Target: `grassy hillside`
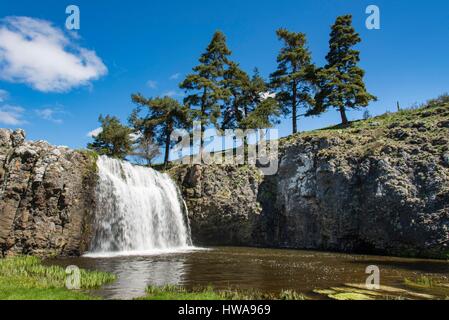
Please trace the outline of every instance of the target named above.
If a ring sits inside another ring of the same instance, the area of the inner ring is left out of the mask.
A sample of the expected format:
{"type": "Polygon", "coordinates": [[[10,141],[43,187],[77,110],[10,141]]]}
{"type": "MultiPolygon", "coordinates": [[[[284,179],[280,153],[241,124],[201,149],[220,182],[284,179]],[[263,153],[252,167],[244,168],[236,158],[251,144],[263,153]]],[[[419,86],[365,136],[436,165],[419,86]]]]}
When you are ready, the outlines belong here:
{"type": "Polygon", "coordinates": [[[341,153],[351,152],[355,156],[360,157],[374,155],[378,155],[387,149],[393,150],[404,147],[413,154],[418,153],[425,157],[427,153],[434,154],[441,154],[449,151],[449,95],[442,95],[441,97],[429,101],[421,106],[392,113],[388,113],[365,120],[351,122],[349,126],[344,127],[340,125],[298,134],[290,136],[281,140],[281,146],[288,146],[299,138],[309,139],[318,138],[336,138],[341,139],[341,147],[323,151],[328,152],[329,157],[337,156],[341,153]]]}

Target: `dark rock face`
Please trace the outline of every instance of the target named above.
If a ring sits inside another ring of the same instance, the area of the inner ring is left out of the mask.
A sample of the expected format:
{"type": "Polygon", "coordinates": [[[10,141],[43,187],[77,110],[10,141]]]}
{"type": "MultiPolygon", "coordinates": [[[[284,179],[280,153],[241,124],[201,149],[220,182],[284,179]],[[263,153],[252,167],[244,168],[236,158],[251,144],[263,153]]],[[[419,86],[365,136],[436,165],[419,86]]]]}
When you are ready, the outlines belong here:
{"type": "MultiPolygon", "coordinates": [[[[449,129],[445,119],[449,119],[449,105],[378,118],[374,122],[367,121],[342,130],[332,129],[303,134],[282,140],[279,158],[279,170],[275,176],[263,176],[260,170],[251,166],[176,166],[168,172],[179,185],[188,208],[193,240],[196,245],[229,245],[258,246],[329,250],[408,256],[447,258],[449,254],[449,129]]],[[[25,142],[24,131],[0,130],[0,254],[77,255],[87,250],[90,240],[95,203],[96,163],[94,157],[62,147],[53,147],[44,142],[25,142]]]]}
{"type": "Polygon", "coordinates": [[[324,139],[299,140],[286,148],[280,163],[277,188],[278,195],[277,208],[280,222],[279,245],[287,247],[333,250],[351,252],[363,252],[431,257],[445,257],[449,251],[449,173],[437,156],[427,155],[412,156],[406,148],[386,150],[378,155],[359,158],[348,152],[332,154],[332,150],[340,148],[344,142],[339,139],[324,139]]]}
{"type": "Polygon", "coordinates": [[[30,254],[46,256],[51,255],[77,255],[87,249],[93,204],[92,198],[95,177],[94,160],[85,154],[71,150],[65,147],[54,147],[43,141],[33,142],[25,142],[25,133],[21,130],[13,131],[0,129],[0,251],[1,255],[30,254]]]}
{"type": "Polygon", "coordinates": [[[419,112],[392,122],[376,121],[374,125],[368,123],[360,128],[328,131],[300,135],[284,140],[281,144],[278,174],[264,178],[256,168],[223,166],[186,168],[178,167],[171,170],[181,187],[189,209],[193,237],[196,243],[208,245],[247,245],[371,253],[394,255],[445,258],[449,256],[449,147],[448,142],[449,130],[442,118],[449,116],[449,106],[419,112]]]}
{"type": "Polygon", "coordinates": [[[183,196],[189,209],[189,216],[193,240],[196,245],[242,245],[255,244],[254,233],[262,209],[257,199],[261,177],[256,168],[229,166],[198,166],[183,166],[177,167],[170,172],[171,176],[177,181],[182,190],[183,196]]]}

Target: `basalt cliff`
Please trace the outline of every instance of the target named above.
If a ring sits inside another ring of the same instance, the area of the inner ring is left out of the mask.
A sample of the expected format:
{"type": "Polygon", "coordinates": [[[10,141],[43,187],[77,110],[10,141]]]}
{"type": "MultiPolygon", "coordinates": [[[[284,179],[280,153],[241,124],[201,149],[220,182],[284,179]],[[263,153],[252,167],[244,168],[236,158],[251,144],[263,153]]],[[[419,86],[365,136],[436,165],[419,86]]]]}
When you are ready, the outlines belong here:
{"type": "Polygon", "coordinates": [[[93,196],[96,177],[95,172],[95,159],[86,152],[75,151],[65,147],[54,147],[43,141],[31,142],[25,141],[25,133],[21,130],[11,131],[0,128],[0,251],[2,255],[21,254],[48,255],[78,255],[87,249],[90,236],[89,232],[92,221],[94,197],[93,196]]]}
{"type": "Polygon", "coordinates": [[[281,141],[278,174],[264,177],[258,169],[245,166],[179,166],[169,171],[179,183],[189,207],[193,239],[201,245],[244,245],[310,249],[420,257],[447,258],[449,253],[449,104],[445,104],[416,110],[408,110],[354,123],[348,128],[337,127],[293,136],[281,141]]]}
{"type": "MultiPolygon", "coordinates": [[[[447,258],[449,251],[449,104],[442,104],[421,109],[404,111],[354,123],[348,128],[331,128],[300,134],[283,139],[280,144],[279,169],[276,175],[265,176],[254,166],[198,166],[176,165],[167,171],[178,184],[188,207],[192,237],[196,245],[224,245],[259,246],[369,253],[405,256],[447,258]]],[[[96,179],[95,156],[89,153],[51,146],[44,142],[26,142],[23,131],[0,130],[0,249],[2,254],[77,255],[87,250],[90,242],[95,201],[94,190],[96,179]]]]}

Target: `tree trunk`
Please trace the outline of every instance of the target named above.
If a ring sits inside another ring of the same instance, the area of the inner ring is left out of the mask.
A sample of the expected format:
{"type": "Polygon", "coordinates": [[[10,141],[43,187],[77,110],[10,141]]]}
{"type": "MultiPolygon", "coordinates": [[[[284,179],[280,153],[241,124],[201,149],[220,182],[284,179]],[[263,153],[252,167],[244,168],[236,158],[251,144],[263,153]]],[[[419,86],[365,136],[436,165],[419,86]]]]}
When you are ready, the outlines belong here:
{"type": "Polygon", "coordinates": [[[248,146],[248,140],[245,132],[243,139],[243,150],[244,164],[248,164],[249,163],[248,146]]]}
{"type": "Polygon", "coordinates": [[[349,122],[347,117],[346,114],[345,106],[344,108],[343,106],[339,108],[341,116],[342,121],[342,125],[346,126],[349,122]]]}
{"type": "Polygon", "coordinates": [[[164,166],[166,169],[169,161],[170,150],[171,134],[173,130],[173,125],[170,123],[169,122],[167,129],[166,134],[165,149],[164,166]]]}
{"type": "Polygon", "coordinates": [[[205,127],[203,123],[203,121],[201,121],[200,130],[200,151],[199,149],[200,154],[202,154],[204,150],[204,137],[205,127]]]}
{"type": "Polygon", "coordinates": [[[201,157],[204,150],[204,136],[205,128],[204,124],[205,114],[206,101],[207,97],[207,90],[208,89],[204,88],[201,104],[201,113],[200,136],[200,148],[199,153],[201,157]]]}
{"type": "Polygon", "coordinates": [[[295,134],[298,132],[297,125],[297,89],[296,82],[294,82],[293,85],[292,91],[293,95],[292,102],[292,120],[293,134],[295,134]]]}

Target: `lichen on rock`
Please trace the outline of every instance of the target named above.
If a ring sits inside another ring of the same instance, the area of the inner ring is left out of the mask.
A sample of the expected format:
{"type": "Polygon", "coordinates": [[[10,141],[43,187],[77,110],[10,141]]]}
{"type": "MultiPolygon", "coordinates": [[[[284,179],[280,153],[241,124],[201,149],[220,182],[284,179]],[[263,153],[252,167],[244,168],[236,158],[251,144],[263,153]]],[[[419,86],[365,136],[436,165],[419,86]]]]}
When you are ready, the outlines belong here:
{"type": "Polygon", "coordinates": [[[0,128],[0,247],[2,255],[30,254],[43,256],[54,255],[77,255],[87,249],[85,236],[89,236],[83,231],[83,226],[92,213],[92,203],[88,203],[93,197],[92,184],[86,183],[87,177],[96,173],[87,173],[85,168],[90,168],[92,160],[81,153],[65,147],[54,147],[43,141],[31,142],[25,141],[25,134],[23,130],[12,131],[0,128]]]}
{"type": "Polygon", "coordinates": [[[276,175],[256,178],[261,173],[255,168],[247,168],[243,176],[242,167],[222,166],[176,166],[170,170],[178,181],[189,208],[194,238],[205,244],[218,244],[249,245],[386,254],[390,255],[447,258],[449,251],[449,147],[447,141],[449,134],[444,118],[449,117],[449,105],[404,111],[354,123],[348,128],[332,128],[294,135],[280,141],[279,170],[276,175]]]}

